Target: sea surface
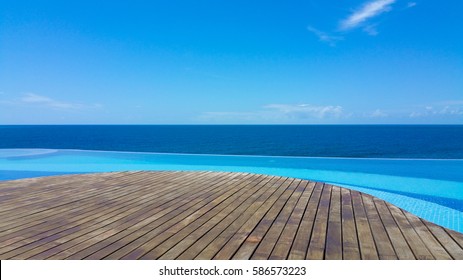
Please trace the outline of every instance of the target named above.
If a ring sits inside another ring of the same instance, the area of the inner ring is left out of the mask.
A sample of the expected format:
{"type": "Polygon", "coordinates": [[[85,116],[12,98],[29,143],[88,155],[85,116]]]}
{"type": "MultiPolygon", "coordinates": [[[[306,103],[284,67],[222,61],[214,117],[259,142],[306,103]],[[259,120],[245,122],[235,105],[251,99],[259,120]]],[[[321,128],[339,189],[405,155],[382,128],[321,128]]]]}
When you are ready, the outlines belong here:
{"type": "Polygon", "coordinates": [[[169,153],[204,154],[318,157],[377,158],[459,159],[463,159],[463,125],[1,125],[0,130],[0,149],[23,148],[69,149],[169,153]]]}

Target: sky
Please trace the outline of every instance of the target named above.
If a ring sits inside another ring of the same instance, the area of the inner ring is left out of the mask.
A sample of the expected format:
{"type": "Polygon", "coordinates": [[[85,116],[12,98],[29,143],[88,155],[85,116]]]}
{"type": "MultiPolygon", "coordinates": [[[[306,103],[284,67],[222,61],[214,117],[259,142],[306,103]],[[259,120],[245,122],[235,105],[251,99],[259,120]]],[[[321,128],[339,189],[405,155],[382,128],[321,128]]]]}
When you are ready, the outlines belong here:
{"type": "Polygon", "coordinates": [[[463,124],[463,0],[438,1],[428,0],[296,0],[274,1],[211,0],[117,1],[45,1],[1,0],[0,5],[0,124],[463,124]]]}

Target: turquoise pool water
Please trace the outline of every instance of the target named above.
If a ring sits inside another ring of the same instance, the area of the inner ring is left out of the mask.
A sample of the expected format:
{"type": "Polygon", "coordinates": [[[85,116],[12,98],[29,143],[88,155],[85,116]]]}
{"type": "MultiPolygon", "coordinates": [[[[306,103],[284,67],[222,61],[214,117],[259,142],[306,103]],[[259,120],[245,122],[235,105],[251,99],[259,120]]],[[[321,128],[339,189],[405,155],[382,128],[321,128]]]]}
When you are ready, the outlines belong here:
{"type": "Polygon", "coordinates": [[[119,152],[37,149],[0,149],[0,180],[5,180],[63,174],[132,170],[188,170],[233,171],[285,176],[327,182],[368,193],[390,202],[423,218],[463,233],[463,160],[392,159],[315,158],[301,157],[240,156],[204,155],[170,154],[119,152]]]}

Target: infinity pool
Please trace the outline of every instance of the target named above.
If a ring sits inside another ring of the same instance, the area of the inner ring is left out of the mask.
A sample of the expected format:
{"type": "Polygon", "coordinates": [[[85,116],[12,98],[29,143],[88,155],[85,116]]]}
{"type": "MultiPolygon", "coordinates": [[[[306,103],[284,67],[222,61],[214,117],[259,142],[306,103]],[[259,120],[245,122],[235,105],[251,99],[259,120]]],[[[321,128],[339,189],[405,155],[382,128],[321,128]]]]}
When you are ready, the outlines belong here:
{"type": "Polygon", "coordinates": [[[92,151],[35,149],[0,149],[0,180],[8,180],[52,175],[131,170],[184,170],[189,171],[200,170],[245,172],[284,176],[327,182],[364,192],[383,199],[434,223],[435,223],[463,233],[463,160],[367,159],[251,156],[196,155],[92,151]]]}

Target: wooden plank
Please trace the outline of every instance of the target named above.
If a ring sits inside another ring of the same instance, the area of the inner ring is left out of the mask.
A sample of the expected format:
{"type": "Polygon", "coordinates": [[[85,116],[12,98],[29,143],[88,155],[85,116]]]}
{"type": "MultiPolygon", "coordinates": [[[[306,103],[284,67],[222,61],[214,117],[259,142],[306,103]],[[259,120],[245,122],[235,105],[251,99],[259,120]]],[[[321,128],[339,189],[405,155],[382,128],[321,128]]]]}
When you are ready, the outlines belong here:
{"type": "MultiPolygon", "coordinates": [[[[26,247],[28,252],[19,256],[22,258],[30,257],[34,253],[39,253],[42,251],[52,248],[51,252],[58,252],[56,247],[61,248],[66,247],[69,253],[69,246],[79,244],[83,240],[89,239],[90,237],[95,236],[103,237],[103,233],[112,227],[116,226],[118,221],[132,220],[138,214],[146,212],[146,205],[149,205],[153,197],[160,199],[160,202],[171,199],[172,191],[168,192],[164,195],[159,195],[159,189],[151,185],[151,191],[143,189],[141,193],[133,194],[137,197],[137,201],[134,205],[133,202],[127,210],[119,210],[117,215],[112,215],[111,218],[97,216],[101,213],[95,213],[90,222],[94,226],[79,225],[80,231],[71,231],[69,232],[65,231],[60,234],[53,235],[38,242],[34,242],[27,246],[22,247],[21,252],[26,247]],[[100,220],[96,224],[95,220],[100,220]],[[34,248],[32,251],[30,247],[34,248]],[[87,239],[86,236],[90,236],[87,239]]],[[[45,257],[42,253],[39,258],[45,257]]],[[[166,187],[172,187],[172,185],[166,185],[166,187]]]]}
{"type": "Polygon", "coordinates": [[[270,256],[281,234],[300,198],[305,188],[306,184],[301,184],[301,180],[297,180],[293,183],[298,185],[295,190],[286,202],[286,203],[274,221],[264,237],[261,243],[257,247],[252,256],[252,259],[279,259],[277,254],[272,257],[270,256]]]}
{"type": "Polygon", "coordinates": [[[378,210],[378,212],[383,223],[393,246],[398,259],[402,259],[409,260],[416,259],[412,251],[406,241],[400,229],[393,218],[385,202],[381,200],[374,198],[373,200],[375,205],[378,210]]]}
{"type": "MultiPolygon", "coordinates": [[[[115,259],[125,257],[129,259],[134,259],[139,257],[146,253],[146,247],[151,248],[150,245],[156,246],[161,242],[181,229],[185,226],[195,221],[196,218],[199,217],[211,209],[216,205],[229,198],[238,195],[236,189],[228,189],[227,185],[233,182],[228,182],[221,188],[227,188],[226,192],[219,196],[213,197],[209,200],[204,201],[200,203],[201,207],[197,208],[188,208],[180,209],[181,213],[172,218],[160,226],[149,226],[152,228],[143,235],[139,235],[139,231],[134,233],[136,238],[134,241],[130,241],[133,237],[131,233],[128,237],[129,244],[125,244],[124,238],[120,243],[124,245],[106,258],[115,259]]],[[[247,179],[240,182],[240,185],[244,184],[248,184],[259,177],[253,176],[253,179],[247,179]]]]}
{"type": "Polygon", "coordinates": [[[434,236],[440,243],[445,249],[452,258],[458,260],[463,260],[463,251],[461,247],[454,240],[443,228],[432,223],[425,221],[423,221],[423,222],[434,236]]]}
{"type": "MultiPolygon", "coordinates": [[[[224,221],[224,226],[235,220],[240,215],[244,209],[246,209],[264,192],[270,188],[265,189],[259,186],[255,189],[252,189],[236,199],[230,204],[221,209],[218,207],[212,211],[211,211],[196,221],[196,224],[201,226],[191,225],[185,229],[187,230],[162,243],[161,245],[142,257],[142,259],[176,259],[187,248],[199,239],[212,228],[224,221]]],[[[217,231],[221,233],[221,227],[217,231]]]]}
{"type": "MultiPolygon", "coordinates": [[[[6,246],[15,243],[14,246],[19,247],[47,236],[53,235],[71,227],[72,227],[73,222],[83,219],[87,219],[92,215],[92,211],[98,210],[99,215],[107,211],[114,210],[114,206],[117,202],[118,197],[114,197],[112,202],[104,203],[98,202],[89,204],[79,203],[79,207],[74,207],[71,213],[63,212],[59,212],[54,215],[49,216],[47,219],[47,224],[45,227],[40,224],[28,225],[24,225],[24,227],[16,228],[17,230],[1,236],[2,245],[6,246]],[[13,241],[12,237],[19,236],[22,238],[13,241]],[[67,223],[62,223],[64,219],[67,223]]],[[[136,190],[128,190],[131,188],[127,188],[127,191],[121,191],[118,193],[119,197],[123,197],[130,204],[130,199],[139,199],[140,195],[138,194],[133,198],[132,194],[136,193],[136,190]]],[[[0,253],[5,251],[0,250],[0,253]]]]}
{"type": "MultiPolygon", "coordinates": [[[[23,203],[27,204],[29,202],[34,203],[34,199],[37,198],[43,199],[48,194],[52,194],[58,187],[63,189],[63,193],[72,192],[72,189],[64,188],[64,187],[79,181],[83,180],[87,182],[91,181],[98,182],[106,180],[107,176],[99,176],[99,174],[83,174],[78,179],[75,175],[63,176],[56,176],[37,178],[29,182],[23,182],[29,180],[16,180],[7,182],[11,187],[1,187],[0,190],[1,196],[7,195],[10,197],[15,197],[15,200],[7,200],[2,203],[0,212],[16,209],[14,202],[23,203]],[[27,191],[28,196],[23,196],[24,191],[27,191]],[[10,191],[12,187],[16,189],[15,191],[10,191]]],[[[111,178],[123,177],[132,175],[133,172],[117,172],[112,174],[111,178]]],[[[53,195],[56,196],[62,193],[53,195]]]]}
{"type": "Polygon", "coordinates": [[[408,220],[429,250],[437,260],[451,260],[452,258],[437,240],[429,230],[420,219],[416,216],[412,214],[405,211],[404,213],[408,220]]]}
{"type": "Polygon", "coordinates": [[[84,185],[92,188],[82,190],[82,181],[77,179],[71,182],[65,183],[55,184],[51,190],[46,193],[35,196],[29,196],[29,195],[22,199],[15,198],[10,204],[13,206],[8,207],[8,203],[2,203],[1,208],[1,214],[7,216],[1,221],[3,228],[13,222],[21,221],[21,218],[45,211],[49,211],[53,207],[65,206],[69,202],[77,201],[81,198],[86,198],[93,194],[104,194],[105,191],[114,191],[106,185],[106,189],[104,189],[105,185],[101,185],[102,183],[115,182],[129,178],[132,180],[135,175],[130,173],[121,173],[108,180],[104,180],[98,177],[84,180],[88,184],[84,185]],[[21,211],[26,209],[29,211],[21,211]],[[32,200],[32,203],[27,203],[32,200]]]}
{"type": "Polygon", "coordinates": [[[255,201],[250,204],[248,208],[234,220],[229,219],[232,215],[227,216],[227,218],[223,220],[216,226],[210,230],[180,255],[177,259],[189,260],[190,259],[200,259],[207,260],[212,259],[223,246],[224,243],[229,240],[234,233],[247,221],[251,218],[251,217],[277,190],[277,188],[268,186],[268,183],[259,188],[266,190],[255,201]]]}
{"type": "Polygon", "coordinates": [[[324,259],[325,254],[326,238],[327,228],[331,198],[331,194],[332,186],[330,185],[324,184],[321,197],[317,211],[317,213],[307,253],[306,258],[310,260],[319,260],[324,259]]]}
{"type": "MultiPolygon", "coordinates": [[[[101,184],[95,185],[93,181],[85,182],[80,182],[79,185],[69,187],[79,191],[80,195],[84,198],[80,199],[75,194],[69,195],[74,200],[71,202],[63,203],[63,201],[56,201],[57,204],[53,204],[49,202],[44,202],[42,208],[46,210],[40,212],[32,211],[28,214],[29,209],[26,207],[18,207],[27,215],[13,222],[13,226],[9,225],[8,226],[2,223],[0,226],[4,228],[3,235],[34,226],[37,222],[45,219],[50,222],[54,218],[58,218],[54,221],[62,221],[64,212],[67,216],[65,217],[70,217],[74,216],[74,211],[78,211],[87,205],[94,205],[106,200],[108,196],[121,192],[121,189],[125,189],[124,180],[118,180],[114,181],[110,180],[102,185],[109,190],[100,190],[101,184]],[[90,192],[86,189],[90,187],[90,192]]],[[[59,188],[54,192],[60,193],[59,188]]],[[[129,178],[129,182],[134,180],[129,178]]],[[[146,175],[142,178],[146,179],[146,175]]]]}
{"type": "MultiPolygon", "coordinates": [[[[51,258],[62,258],[64,253],[67,259],[80,259],[85,258],[96,259],[100,259],[113,252],[125,244],[118,242],[120,239],[125,238],[130,234],[135,234],[130,237],[139,236],[155,227],[162,225],[168,221],[171,220],[185,209],[192,205],[196,205],[191,209],[201,208],[201,202],[208,201],[212,194],[225,192],[227,188],[221,188],[222,182],[226,182],[230,178],[222,174],[222,176],[205,181],[200,180],[201,184],[198,185],[194,184],[196,178],[191,181],[177,185],[173,188],[178,192],[179,187],[186,192],[181,191],[182,195],[179,199],[169,200],[169,203],[161,207],[158,206],[159,202],[155,200],[151,202],[152,206],[148,210],[144,209],[142,215],[135,220],[129,216],[112,235],[100,241],[98,235],[86,242],[85,247],[80,243],[72,253],[69,249],[51,258]],[[197,191],[188,187],[192,185],[201,187],[197,191]],[[193,196],[190,192],[193,191],[193,196]]],[[[108,228],[114,230],[114,226],[108,228]]],[[[128,239],[129,244],[132,241],[128,239]]]]}
{"type": "Polygon", "coordinates": [[[454,240],[460,247],[461,248],[463,249],[463,236],[462,234],[455,231],[449,229],[445,229],[445,230],[454,240]]]}
{"type": "Polygon", "coordinates": [[[330,206],[328,220],[327,236],[326,240],[325,255],[325,259],[330,260],[343,260],[342,236],[341,213],[341,193],[339,187],[332,186],[330,206]]]}
{"type": "MultiPolygon", "coordinates": [[[[165,208],[160,212],[149,216],[148,218],[137,224],[103,242],[98,243],[88,248],[86,252],[82,252],[79,254],[88,254],[91,249],[92,253],[85,258],[89,259],[100,259],[110,255],[113,260],[115,255],[119,254],[123,255],[121,252],[131,246],[135,246],[144,240],[148,236],[154,232],[166,229],[179,219],[185,219],[191,212],[196,211],[211,201],[225,195],[231,191],[227,186],[234,180],[233,177],[222,177],[220,180],[216,181],[207,189],[198,193],[190,194],[186,193],[182,200],[182,204],[174,203],[165,208]]],[[[182,186],[182,189],[190,190],[189,186],[182,186]]],[[[244,181],[254,176],[243,177],[244,181]]],[[[77,258],[78,254],[73,257],[77,258]]]]}
{"type": "Polygon", "coordinates": [[[140,258],[191,259],[366,259],[463,259],[463,235],[423,220],[397,207],[365,194],[333,186],[290,178],[225,172],[166,172],[122,172],[61,176],[0,182],[0,259],[85,259],[136,259],[140,258]]]}
{"type": "MultiPolygon", "coordinates": [[[[0,237],[1,242],[5,245],[9,245],[14,242],[11,242],[11,236],[21,236],[23,240],[26,236],[28,238],[35,235],[40,232],[42,232],[45,228],[41,225],[39,225],[45,221],[39,219],[36,223],[31,222],[24,225],[14,230],[3,231],[3,235],[0,237]]],[[[58,212],[53,215],[46,216],[46,227],[50,227],[56,224],[63,224],[63,221],[68,221],[69,216],[67,212],[58,212]]],[[[94,203],[101,208],[102,205],[98,203],[94,203]]],[[[74,208],[78,209],[80,208],[75,206],[74,208]]]]}
{"type": "Polygon", "coordinates": [[[370,226],[363,203],[362,198],[360,193],[356,191],[351,191],[351,195],[354,212],[355,220],[357,231],[360,249],[361,259],[366,260],[375,260],[379,259],[379,257],[374,240],[372,232],[370,226]]]}
{"type": "MultiPolygon", "coordinates": [[[[94,236],[98,236],[104,232],[116,226],[116,228],[127,221],[131,222],[141,215],[146,215],[146,211],[148,210],[152,200],[158,198],[152,192],[148,191],[147,192],[138,194],[139,200],[133,203],[129,209],[119,209],[117,215],[112,214],[113,217],[109,218],[108,217],[104,218],[102,217],[97,219],[104,219],[90,227],[85,226],[81,226],[82,230],[73,234],[62,236],[59,240],[59,246],[51,249],[49,246],[40,249],[50,249],[40,254],[42,258],[44,254],[47,256],[58,253],[60,248],[67,249],[77,244],[94,236]]],[[[167,203],[168,198],[164,195],[158,197],[167,203]]],[[[168,194],[170,197],[172,194],[168,194]]]]}
{"type": "Polygon", "coordinates": [[[258,225],[254,229],[247,237],[233,257],[233,259],[239,259],[237,260],[249,259],[251,258],[255,250],[264,237],[273,222],[283,207],[287,200],[292,194],[296,188],[299,182],[294,182],[291,180],[286,180],[283,185],[284,190],[276,202],[272,206],[270,209],[260,221],[258,225]]]}
{"type": "Polygon", "coordinates": [[[289,254],[288,259],[293,260],[301,260],[305,259],[310,240],[315,219],[319,203],[323,187],[321,183],[316,186],[314,182],[310,182],[308,187],[313,188],[311,196],[307,205],[300,225],[297,232],[291,248],[289,254]]]}
{"type": "Polygon", "coordinates": [[[362,198],[367,216],[367,218],[371,228],[373,237],[375,242],[379,257],[379,259],[384,260],[396,260],[397,256],[395,252],[391,241],[388,236],[385,228],[378,213],[372,198],[371,196],[362,193],[362,198]]]}
{"type": "Polygon", "coordinates": [[[0,192],[4,194],[11,195],[22,196],[24,193],[26,191],[32,195],[43,192],[56,187],[56,185],[66,185],[66,182],[73,182],[77,180],[82,180],[86,181],[98,179],[104,180],[114,178],[121,176],[128,175],[136,173],[141,173],[141,171],[124,171],[120,172],[92,173],[87,174],[73,175],[62,175],[43,177],[20,179],[0,182],[0,192]]]}
{"type": "MultiPolygon", "coordinates": [[[[285,189],[283,188],[278,188],[266,202],[253,215],[243,226],[236,231],[227,243],[222,246],[218,252],[213,258],[218,260],[231,259],[246,239],[253,231],[272,206],[278,199],[285,189]]],[[[309,183],[310,187],[310,192],[313,188],[314,183],[309,183]]]]}
{"type": "Polygon", "coordinates": [[[387,205],[394,219],[398,225],[402,232],[408,244],[412,250],[416,258],[420,260],[433,260],[434,258],[431,253],[426,247],[426,246],[410,224],[401,210],[394,206],[388,203],[387,205]]]}
{"type": "MultiPolygon", "coordinates": [[[[176,244],[182,235],[185,236],[196,228],[203,224],[198,223],[198,219],[207,220],[219,211],[232,203],[251,189],[257,184],[258,184],[266,179],[258,176],[248,181],[243,181],[238,184],[234,184],[229,192],[209,202],[201,208],[192,212],[186,212],[187,216],[178,220],[175,218],[171,219],[165,228],[156,228],[146,235],[135,244],[125,248],[121,251],[116,251],[117,255],[112,254],[107,257],[110,259],[116,258],[129,259],[136,259],[144,257],[152,259],[156,259],[159,255],[153,256],[149,254],[159,254],[158,251],[150,253],[152,250],[157,248],[166,242],[172,242],[172,244],[176,244]]],[[[166,252],[166,248],[161,248],[162,253],[166,252]]]]}
{"type": "MultiPolygon", "coordinates": [[[[189,208],[181,209],[181,214],[175,216],[161,226],[156,227],[143,235],[139,235],[138,232],[135,240],[117,250],[106,258],[113,259],[121,258],[134,259],[143,256],[149,249],[158,245],[163,241],[177,232],[189,224],[195,222],[196,218],[203,215],[220,203],[228,199],[232,199],[240,194],[236,188],[231,188],[221,195],[213,197],[209,200],[202,201],[199,205],[203,205],[199,208],[189,208]]],[[[247,180],[241,181],[238,186],[244,191],[245,184],[249,184],[253,181],[247,180]]],[[[253,176],[255,180],[260,180],[257,176],[253,176]]],[[[125,244],[122,240],[121,244],[125,244]]],[[[133,238],[133,235],[128,237],[133,238]]]]}
{"type": "Polygon", "coordinates": [[[299,227],[301,223],[302,219],[304,213],[310,198],[313,191],[313,187],[311,184],[309,187],[309,181],[304,181],[300,183],[305,187],[302,194],[287,223],[270,256],[270,259],[287,259],[292,246],[299,227]]]}
{"type": "Polygon", "coordinates": [[[360,250],[357,235],[357,231],[355,222],[354,215],[350,190],[345,188],[341,188],[341,195],[342,223],[343,259],[350,260],[356,260],[360,259],[360,250]]]}

